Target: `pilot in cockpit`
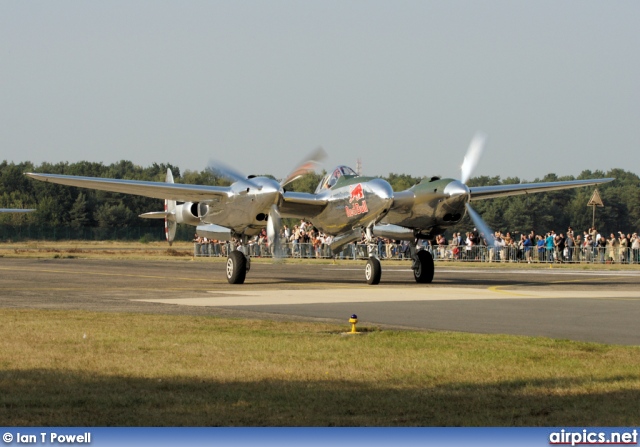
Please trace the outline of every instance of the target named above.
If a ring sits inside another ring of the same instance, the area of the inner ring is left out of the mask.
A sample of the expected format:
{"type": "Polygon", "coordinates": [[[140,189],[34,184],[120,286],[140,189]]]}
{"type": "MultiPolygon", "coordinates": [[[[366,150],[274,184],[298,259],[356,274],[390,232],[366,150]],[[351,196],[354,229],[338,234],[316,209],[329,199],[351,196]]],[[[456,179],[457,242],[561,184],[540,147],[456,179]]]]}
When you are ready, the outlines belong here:
{"type": "Polygon", "coordinates": [[[333,173],[328,180],[326,188],[331,188],[337,181],[341,176],[342,174],[340,168],[336,168],[333,173]]]}
{"type": "Polygon", "coordinates": [[[357,174],[351,169],[345,166],[339,166],[331,173],[326,175],[319,184],[316,190],[316,193],[324,189],[328,189],[332,188],[343,175],[356,176],[357,174]]]}

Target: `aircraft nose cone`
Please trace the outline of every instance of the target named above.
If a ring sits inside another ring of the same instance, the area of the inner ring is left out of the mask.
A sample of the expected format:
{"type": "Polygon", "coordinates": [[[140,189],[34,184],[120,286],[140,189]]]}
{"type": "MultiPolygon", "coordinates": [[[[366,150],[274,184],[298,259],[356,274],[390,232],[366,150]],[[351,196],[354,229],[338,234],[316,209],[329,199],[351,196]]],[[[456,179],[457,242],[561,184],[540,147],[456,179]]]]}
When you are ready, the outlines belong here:
{"type": "Polygon", "coordinates": [[[464,196],[468,197],[470,193],[469,188],[464,184],[459,181],[455,180],[447,185],[444,189],[444,193],[449,195],[450,198],[459,198],[464,196]]]}

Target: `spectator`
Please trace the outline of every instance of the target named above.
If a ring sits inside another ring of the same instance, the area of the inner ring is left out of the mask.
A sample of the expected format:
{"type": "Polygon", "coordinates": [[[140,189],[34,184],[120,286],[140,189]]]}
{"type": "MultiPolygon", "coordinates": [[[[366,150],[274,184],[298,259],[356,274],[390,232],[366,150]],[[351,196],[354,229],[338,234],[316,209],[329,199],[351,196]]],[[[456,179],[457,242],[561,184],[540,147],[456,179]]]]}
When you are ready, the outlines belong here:
{"type": "Polygon", "coordinates": [[[546,254],[546,258],[547,262],[553,262],[553,255],[555,244],[555,234],[553,230],[551,230],[551,232],[546,234],[545,241],[546,254]]]}
{"type": "Polygon", "coordinates": [[[566,238],[565,238],[567,257],[567,262],[571,263],[572,261],[573,263],[573,257],[575,246],[575,242],[573,234],[573,230],[569,227],[566,238]]]}
{"type": "Polygon", "coordinates": [[[564,251],[565,247],[565,240],[564,236],[561,232],[560,234],[555,236],[554,242],[555,254],[555,258],[556,262],[561,263],[563,262],[564,251]]]}
{"type": "Polygon", "coordinates": [[[526,262],[530,264],[531,262],[531,249],[533,245],[533,240],[532,240],[530,235],[526,237],[523,234],[523,239],[522,243],[524,251],[524,254],[526,262]]]}
{"type": "Polygon", "coordinates": [[[623,233],[619,231],[620,236],[618,240],[619,254],[619,261],[622,263],[627,263],[627,255],[629,244],[629,240],[623,233]]]}
{"type": "Polygon", "coordinates": [[[637,233],[633,233],[631,239],[632,261],[634,263],[640,263],[640,238],[639,238],[637,233]]]}
{"type": "Polygon", "coordinates": [[[605,256],[607,244],[607,239],[604,237],[600,237],[597,243],[596,242],[597,250],[599,256],[598,256],[600,263],[604,263],[605,261],[605,256]]]}
{"type": "Polygon", "coordinates": [[[584,256],[582,255],[583,251],[583,247],[582,246],[583,242],[579,233],[575,238],[574,243],[574,256],[576,261],[579,262],[583,260],[584,256]]]}

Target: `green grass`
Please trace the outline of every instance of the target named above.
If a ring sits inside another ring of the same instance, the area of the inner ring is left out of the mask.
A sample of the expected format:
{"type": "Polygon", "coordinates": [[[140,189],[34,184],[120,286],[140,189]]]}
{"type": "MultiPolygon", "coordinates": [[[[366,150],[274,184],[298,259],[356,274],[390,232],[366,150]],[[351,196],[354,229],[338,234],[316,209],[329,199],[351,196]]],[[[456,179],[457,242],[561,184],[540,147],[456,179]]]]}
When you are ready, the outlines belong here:
{"type": "Polygon", "coordinates": [[[341,336],[348,328],[326,324],[236,320],[202,317],[1,309],[0,314],[0,425],[75,426],[510,426],[633,426],[640,424],[640,352],[639,348],[511,336],[474,335],[461,333],[380,331],[375,328],[360,336],[341,336]]]}

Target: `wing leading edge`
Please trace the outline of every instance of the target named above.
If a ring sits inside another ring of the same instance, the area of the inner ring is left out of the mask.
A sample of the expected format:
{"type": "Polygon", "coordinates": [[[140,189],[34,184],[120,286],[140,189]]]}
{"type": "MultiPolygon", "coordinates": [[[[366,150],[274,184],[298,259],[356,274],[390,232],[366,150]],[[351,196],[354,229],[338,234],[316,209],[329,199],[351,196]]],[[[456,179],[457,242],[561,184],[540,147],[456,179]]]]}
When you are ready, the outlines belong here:
{"type": "Polygon", "coordinates": [[[231,193],[230,187],[197,185],[131,180],[100,178],[51,174],[26,173],[26,175],[37,180],[70,186],[120,193],[139,195],[152,198],[191,202],[203,201],[223,196],[228,197],[231,193]]]}
{"type": "Polygon", "coordinates": [[[282,217],[292,217],[299,218],[303,216],[307,218],[312,218],[321,212],[326,207],[328,200],[325,196],[321,197],[316,194],[297,192],[285,192],[279,207],[279,212],[282,217]]]}
{"type": "Polygon", "coordinates": [[[571,181],[547,182],[537,183],[515,184],[489,186],[469,187],[471,201],[526,194],[560,190],[586,186],[591,186],[611,182],[615,178],[605,178],[603,179],[575,180],[571,181]]]}

